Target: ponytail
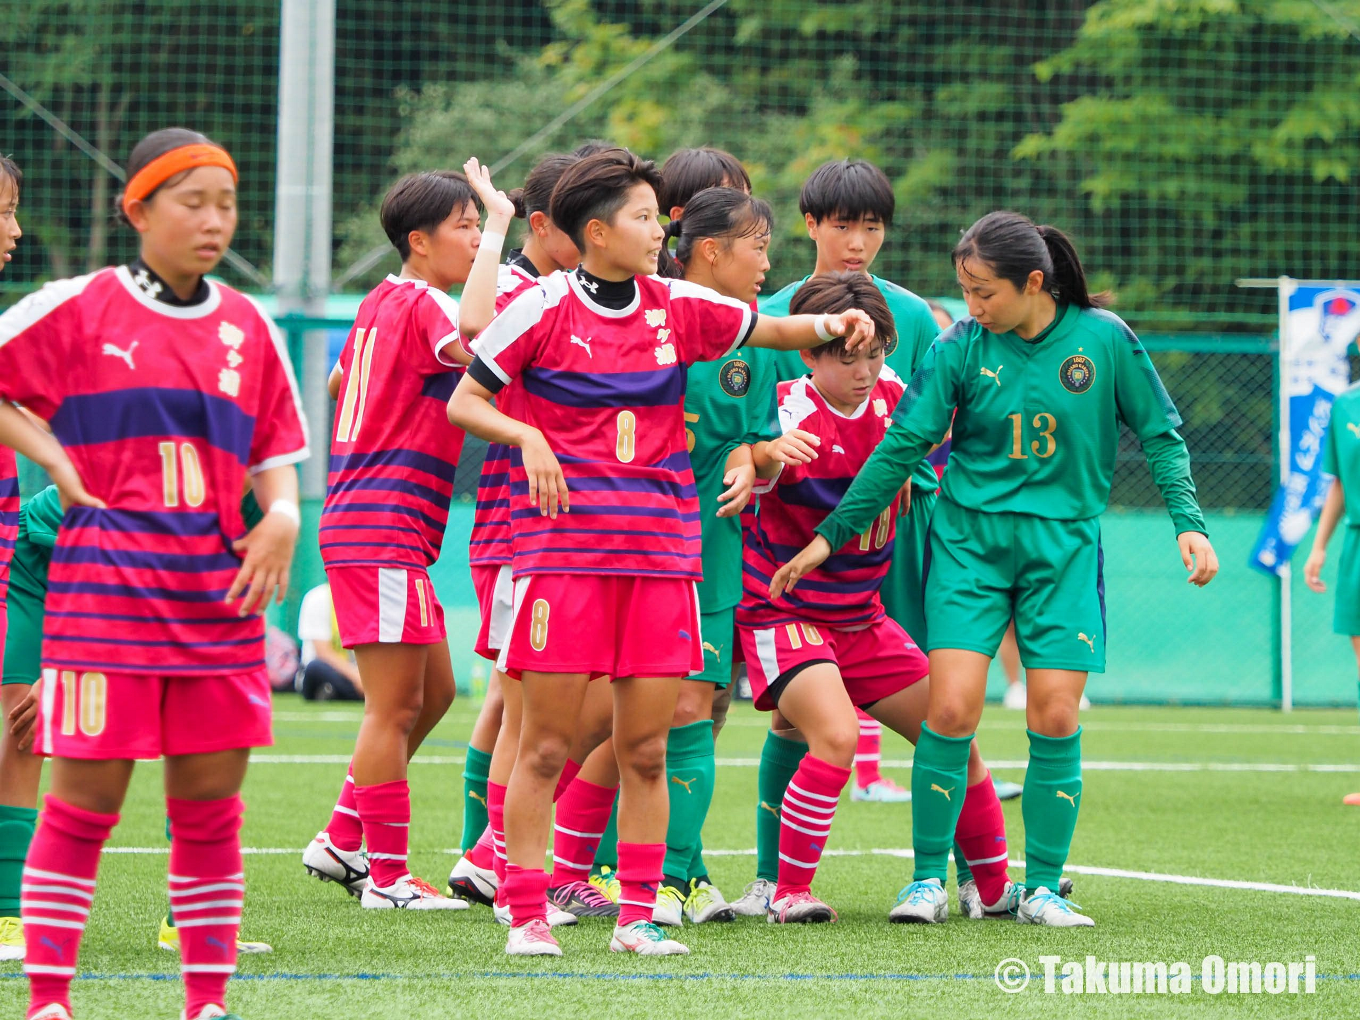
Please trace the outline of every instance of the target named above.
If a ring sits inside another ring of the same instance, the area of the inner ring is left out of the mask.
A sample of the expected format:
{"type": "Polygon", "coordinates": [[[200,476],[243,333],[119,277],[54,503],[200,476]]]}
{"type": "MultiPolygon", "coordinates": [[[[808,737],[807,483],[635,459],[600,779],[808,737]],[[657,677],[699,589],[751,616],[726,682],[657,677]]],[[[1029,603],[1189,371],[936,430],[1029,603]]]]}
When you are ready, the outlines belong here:
{"type": "Polygon", "coordinates": [[[689,262],[697,242],[705,238],[713,238],[729,242],[744,237],[768,234],[773,230],[773,212],[768,203],[737,189],[725,187],[712,187],[699,192],[684,206],[684,215],[670,222],[666,228],[666,237],[659,260],[659,275],[677,278],[683,277],[683,266],[689,262]],[[671,256],[668,249],[671,238],[676,238],[675,255],[671,256]]]}
{"type": "Polygon", "coordinates": [[[1014,212],[1000,211],[988,214],[977,221],[966,231],[952,252],[952,261],[957,272],[965,261],[975,259],[989,267],[997,277],[1007,279],[1019,290],[1023,290],[1031,273],[1037,270],[1044,274],[1044,288],[1058,301],[1075,305],[1080,308],[1104,308],[1112,301],[1109,291],[1090,294],[1085,272],[1072,241],[1058,228],[1047,225],[1037,226],[1025,216],[1014,212]]]}
{"type": "Polygon", "coordinates": [[[684,274],[683,265],[670,253],[670,245],[672,240],[681,237],[683,218],[677,218],[668,222],[665,228],[665,235],[660,253],[658,257],[658,275],[665,278],[682,279],[684,274]]]}

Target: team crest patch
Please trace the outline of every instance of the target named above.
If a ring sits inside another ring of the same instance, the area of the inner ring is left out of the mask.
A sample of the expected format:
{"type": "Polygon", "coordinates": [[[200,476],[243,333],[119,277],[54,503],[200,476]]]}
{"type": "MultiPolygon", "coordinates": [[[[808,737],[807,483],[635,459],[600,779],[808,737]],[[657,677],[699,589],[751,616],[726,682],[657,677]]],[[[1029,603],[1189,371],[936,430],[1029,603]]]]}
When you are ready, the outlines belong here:
{"type": "Polygon", "coordinates": [[[735,359],[724,364],[720,372],[720,386],[725,393],[732,397],[743,397],[747,394],[751,381],[751,370],[749,365],[741,359],[735,359]]]}
{"type": "Polygon", "coordinates": [[[1089,358],[1083,355],[1075,355],[1068,358],[1062,363],[1059,373],[1061,383],[1065,389],[1072,393],[1077,394],[1085,392],[1091,387],[1095,377],[1095,366],[1089,358]]]}
{"type": "Polygon", "coordinates": [[[898,346],[899,339],[896,335],[884,342],[884,358],[892,356],[898,346]]]}

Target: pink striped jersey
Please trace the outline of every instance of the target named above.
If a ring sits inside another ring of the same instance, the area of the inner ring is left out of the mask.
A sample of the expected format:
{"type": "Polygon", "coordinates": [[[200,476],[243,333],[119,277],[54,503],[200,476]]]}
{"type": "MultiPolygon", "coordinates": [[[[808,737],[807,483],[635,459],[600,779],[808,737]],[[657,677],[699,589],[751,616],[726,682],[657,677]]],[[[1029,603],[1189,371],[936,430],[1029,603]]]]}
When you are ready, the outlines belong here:
{"type": "MultiPolygon", "coordinates": [[[[13,451],[0,445],[0,618],[5,613],[10,564],[16,543],[19,524],[20,496],[16,457],[13,451]]],[[[4,624],[0,621],[0,651],[4,647],[3,634],[4,624]]]]}
{"type": "Polygon", "coordinates": [[[836,506],[891,424],[891,414],[906,388],[901,379],[885,365],[874,387],[862,405],[849,417],[833,409],[813,384],[811,376],[778,383],[780,424],[783,434],[798,428],[819,437],[818,457],[807,465],[784,465],[774,479],[757,483],[758,504],[755,513],[743,514],[743,594],[735,617],[742,626],[767,627],[801,620],[841,628],[860,628],[885,618],[878,592],[891,563],[897,501],[884,511],[868,531],[834,552],[822,566],[802,577],[794,591],[772,601],[767,590],[775,571],[794,557],[814,536],[814,529],[836,506]]]}
{"type": "Polygon", "coordinates": [[[723,357],[745,343],[757,320],[747,305],[690,282],[637,276],[624,306],[612,308],[595,300],[589,288],[629,286],[597,280],[579,271],[553,273],[515,298],[480,337],[470,375],[494,393],[518,378],[524,387],[518,407],[521,419],[542,431],[562,466],[570,494],[570,511],[551,520],[530,503],[520,449],[511,450],[511,511],[514,576],[559,573],[668,577],[697,580],[701,577],[699,508],[687,447],[683,406],[688,364],[723,357]]]}
{"type": "MultiPolygon", "coordinates": [[[[469,562],[471,566],[499,566],[511,563],[510,484],[510,446],[489,442],[479,481],[469,546],[469,562]]],[[[527,266],[521,254],[512,252],[510,261],[500,267],[497,286],[496,312],[500,313],[512,300],[537,282],[537,273],[527,266]]],[[[517,419],[516,399],[522,387],[518,380],[502,387],[496,394],[496,406],[504,414],[517,419]]],[[[474,339],[472,349],[477,350],[477,343],[474,339]]]]}
{"type": "Polygon", "coordinates": [[[424,569],[437,560],[447,524],[457,462],[464,439],[463,431],[448,424],[446,404],[463,372],[448,348],[459,343],[456,301],[423,281],[389,276],[366,296],[338,361],[343,374],[332,438],[327,492],[319,527],[320,550],[325,567],[372,565],[424,569]]]}
{"type": "Polygon", "coordinates": [[[247,476],[305,459],[308,455],[306,427],[282,336],[257,303],[225,285],[207,280],[201,302],[180,306],[155,299],[162,284],[122,266],[48,284],[0,316],[0,398],[22,404],[49,423],[91,493],[107,504],[107,509],[75,507],[66,513],[50,566],[42,663],[45,668],[168,675],[238,674],[264,666],[264,616],[241,617],[223,598],[242,564],[231,544],[247,531],[239,510],[247,476]]]}

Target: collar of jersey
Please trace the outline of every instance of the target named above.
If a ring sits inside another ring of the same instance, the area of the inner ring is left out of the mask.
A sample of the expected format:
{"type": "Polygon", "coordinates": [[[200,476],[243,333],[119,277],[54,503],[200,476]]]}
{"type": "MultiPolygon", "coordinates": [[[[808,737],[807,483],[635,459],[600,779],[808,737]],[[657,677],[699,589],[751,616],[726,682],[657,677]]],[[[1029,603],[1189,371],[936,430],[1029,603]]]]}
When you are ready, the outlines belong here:
{"type": "Polygon", "coordinates": [[[1029,350],[1037,349],[1047,343],[1069,332],[1075,321],[1075,316],[1071,314],[1077,310],[1073,304],[1060,302],[1057,307],[1056,313],[1052,322],[1035,337],[1027,340],[1012,332],[1008,335],[1013,336],[1022,347],[1029,350]]]}
{"type": "Polygon", "coordinates": [[[388,274],[387,281],[395,285],[404,285],[408,284],[423,288],[429,287],[428,281],[412,278],[405,278],[392,274],[388,274]]]}
{"type": "Polygon", "coordinates": [[[590,294],[581,284],[575,271],[566,271],[569,285],[578,298],[594,313],[606,318],[621,318],[626,317],[634,313],[640,305],[641,289],[635,277],[633,280],[634,292],[634,298],[628,305],[620,309],[612,309],[600,304],[593,299],[590,294]]]}
{"type": "Polygon", "coordinates": [[[873,398],[873,390],[851,414],[845,414],[837,410],[815,384],[811,373],[801,378],[806,381],[806,385],[816,393],[821,403],[830,413],[844,420],[856,420],[862,417],[873,398]]]}
{"type": "Polygon", "coordinates": [[[130,269],[126,266],[118,266],[115,270],[115,276],[128,292],[144,307],[158,314],[175,319],[190,320],[204,318],[216,312],[221,303],[221,293],[219,285],[213,280],[204,278],[209,292],[206,299],[200,303],[192,305],[173,305],[156,299],[146,294],[134,281],[130,269]]]}

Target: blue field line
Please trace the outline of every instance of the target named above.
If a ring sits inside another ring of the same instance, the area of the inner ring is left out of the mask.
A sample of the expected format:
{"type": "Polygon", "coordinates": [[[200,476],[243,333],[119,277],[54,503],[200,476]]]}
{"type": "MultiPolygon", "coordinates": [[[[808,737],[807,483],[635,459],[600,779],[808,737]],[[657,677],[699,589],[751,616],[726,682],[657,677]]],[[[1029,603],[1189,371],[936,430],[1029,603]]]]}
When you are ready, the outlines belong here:
{"type": "MultiPolygon", "coordinates": [[[[452,981],[472,979],[537,979],[583,981],[716,981],[867,982],[987,981],[995,981],[994,973],[978,974],[849,973],[833,974],[799,973],[769,974],[718,973],[704,972],[691,974],[530,971],[465,971],[461,972],[403,974],[362,972],[350,974],[309,973],[234,974],[232,981],[268,982],[347,981],[452,981]]],[[[180,981],[180,973],[106,973],[90,972],[77,975],[75,981],[180,981]]],[[[1318,981],[1360,982],[1360,973],[1342,974],[1320,974],[1315,975],[1318,981]]],[[[0,980],[19,980],[25,978],[22,973],[0,973],[0,980]]],[[[1200,976],[1194,975],[1193,980],[1199,982],[1200,976]]]]}

